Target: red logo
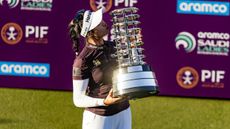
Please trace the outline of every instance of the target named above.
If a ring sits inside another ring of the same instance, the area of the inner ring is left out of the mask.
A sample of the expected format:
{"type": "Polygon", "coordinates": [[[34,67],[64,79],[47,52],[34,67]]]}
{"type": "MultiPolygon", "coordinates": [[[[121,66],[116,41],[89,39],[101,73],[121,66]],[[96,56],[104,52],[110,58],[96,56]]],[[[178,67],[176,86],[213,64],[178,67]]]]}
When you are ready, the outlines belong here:
{"type": "Polygon", "coordinates": [[[196,87],[199,81],[199,75],[198,73],[194,68],[190,67],[184,67],[180,69],[177,73],[176,78],[177,82],[179,85],[180,86],[183,88],[187,89],[191,89],[195,87],[195,85],[196,87]]]}
{"type": "Polygon", "coordinates": [[[97,1],[93,0],[90,0],[90,5],[93,11],[95,11],[99,9],[99,8],[103,8],[105,11],[106,12],[107,12],[111,9],[113,1],[114,0],[107,0],[107,2],[105,2],[102,0],[97,1]]]}
{"type": "Polygon", "coordinates": [[[20,42],[23,36],[23,32],[21,27],[18,24],[14,23],[8,23],[4,25],[1,31],[1,36],[4,42],[11,45],[14,45],[20,42]]]}

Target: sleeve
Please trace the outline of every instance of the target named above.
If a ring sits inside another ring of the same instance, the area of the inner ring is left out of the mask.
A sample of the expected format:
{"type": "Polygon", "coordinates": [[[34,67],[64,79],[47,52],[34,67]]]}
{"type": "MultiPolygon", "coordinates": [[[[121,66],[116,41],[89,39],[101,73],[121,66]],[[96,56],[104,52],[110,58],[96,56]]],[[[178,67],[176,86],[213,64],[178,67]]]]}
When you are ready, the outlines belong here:
{"type": "Polygon", "coordinates": [[[78,107],[84,108],[89,107],[105,106],[104,101],[104,99],[99,98],[95,98],[87,96],[86,93],[87,88],[89,83],[90,75],[91,71],[90,70],[86,65],[84,61],[84,59],[77,57],[74,62],[73,67],[73,101],[75,106],[78,107]]]}
{"type": "Polygon", "coordinates": [[[78,107],[84,108],[89,107],[105,106],[104,101],[104,99],[90,97],[86,95],[86,90],[88,86],[89,79],[85,79],[83,80],[73,80],[73,101],[75,106],[78,107]]]}

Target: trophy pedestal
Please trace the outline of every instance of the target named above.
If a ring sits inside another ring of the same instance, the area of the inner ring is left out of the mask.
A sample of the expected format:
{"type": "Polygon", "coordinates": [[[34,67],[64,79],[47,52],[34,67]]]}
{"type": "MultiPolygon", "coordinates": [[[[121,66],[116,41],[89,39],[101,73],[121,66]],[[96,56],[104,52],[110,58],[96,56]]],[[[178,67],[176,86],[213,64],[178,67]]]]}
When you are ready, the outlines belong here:
{"type": "Polygon", "coordinates": [[[142,65],[140,65],[124,67],[119,69],[114,72],[113,81],[113,93],[115,97],[120,96],[124,96],[129,98],[130,99],[142,98],[154,95],[158,93],[159,93],[159,89],[156,78],[154,72],[152,72],[150,66],[146,64],[142,65]]]}

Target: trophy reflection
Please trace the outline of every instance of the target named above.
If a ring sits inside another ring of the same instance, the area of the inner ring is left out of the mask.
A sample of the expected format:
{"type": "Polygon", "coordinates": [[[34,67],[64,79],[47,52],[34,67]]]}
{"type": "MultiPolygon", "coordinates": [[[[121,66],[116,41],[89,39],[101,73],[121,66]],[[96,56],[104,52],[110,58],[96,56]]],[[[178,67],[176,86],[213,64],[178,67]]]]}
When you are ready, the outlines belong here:
{"type": "Polygon", "coordinates": [[[159,89],[156,77],[150,66],[143,61],[145,57],[143,54],[143,48],[140,47],[143,45],[142,39],[141,30],[142,29],[137,26],[141,23],[137,19],[141,16],[137,14],[138,8],[134,7],[129,7],[131,8],[126,8],[113,10],[110,14],[112,16],[113,28],[113,34],[115,38],[116,47],[117,51],[114,55],[117,59],[119,65],[118,69],[114,71],[113,76],[113,86],[114,96],[124,96],[130,99],[142,98],[154,95],[159,93],[159,89]]]}

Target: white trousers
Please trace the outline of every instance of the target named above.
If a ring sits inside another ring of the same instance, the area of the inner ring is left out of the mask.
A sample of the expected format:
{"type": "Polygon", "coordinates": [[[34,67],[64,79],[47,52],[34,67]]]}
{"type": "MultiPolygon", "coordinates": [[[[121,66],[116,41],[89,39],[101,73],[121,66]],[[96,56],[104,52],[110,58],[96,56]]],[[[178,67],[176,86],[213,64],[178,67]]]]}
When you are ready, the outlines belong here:
{"type": "Polygon", "coordinates": [[[131,112],[129,107],[128,109],[127,109],[116,114],[111,116],[101,116],[93,113],[89,111],[85,110],[83,114],[83,120],[82,129],[131,129],[131,112]]]}

